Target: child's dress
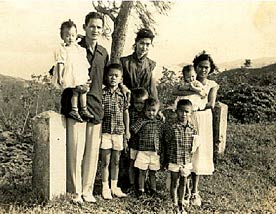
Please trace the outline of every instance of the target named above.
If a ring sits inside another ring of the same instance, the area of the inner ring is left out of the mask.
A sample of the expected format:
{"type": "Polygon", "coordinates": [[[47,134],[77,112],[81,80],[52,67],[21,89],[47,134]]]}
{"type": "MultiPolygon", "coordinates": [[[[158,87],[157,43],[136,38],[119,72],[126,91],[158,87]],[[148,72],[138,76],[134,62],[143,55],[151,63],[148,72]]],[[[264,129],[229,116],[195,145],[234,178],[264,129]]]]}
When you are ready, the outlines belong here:
{"type": "MultiPolygon", "coordinates": [[[[177,96],[177,97],[174,103],[174,107],[176,110],[176,106],[179,100],[183,99],[187,99],[190,100],[193,106],[193,111],[201,110],[205,108],[206,102],[206,100],[201,98],[201,95],[197,94],[199,93],[194,92],[194,94],[192,94],[184,96],[177,96]]],[[[202,90],[204,90],[206,92],[204,87],[203,86],[200,82],[196,80],[196,84],[202,88],[202,90]]]]}
{"type": "MultiPolygon", "coordinates": [[[[199,134],[200,145],[196,151],[193,155],[192,160],[193,167],[192,172],[196,173],[198,175],[210,175],[212,174],[214,170],[213,155],[213,124],[212,119],[213,121],[212,111],[211,109],[207,109],[203,111],[198,111],[194,113],[198,127],[198,136],[199,134]]],[[[209,94],[210,90],[215,87],[219,87],[219,86],[216,82],[208,79],[205,85],[203,85],[206,93],[209,94]]],[[[206,105],[208,101],[208,97],[207,97],[203,99],[205,101],[205,105],[206,105]]]]}
{"type": "Polygon", "coordinates": [[[57,83],[57,68],[56,68],[58,63],[62,63],[64,64],[63,77],[63,84],[61,87],[65,89],[66,88],[74,88],[77,86],[86,84],[90,77],[89,76],[89,71],[90,65],[86,57],[86,50],[78,45],[77,44],[70,46],[65,46],[65,44],[61,44],[57,49],[55,52],[55,59],[54,82],[57,83]]]}

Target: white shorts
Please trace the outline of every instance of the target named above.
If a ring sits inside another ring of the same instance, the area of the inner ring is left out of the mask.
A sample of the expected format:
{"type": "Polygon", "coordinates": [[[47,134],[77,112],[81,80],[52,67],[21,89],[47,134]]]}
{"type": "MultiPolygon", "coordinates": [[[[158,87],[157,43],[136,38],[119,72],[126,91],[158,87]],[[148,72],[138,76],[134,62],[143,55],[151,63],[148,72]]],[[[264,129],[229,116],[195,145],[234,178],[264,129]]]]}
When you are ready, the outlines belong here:
{"type": "Polygon", "coordinates": [[[189,163],[185,165],[181,165],[172,163],[169,163],[168,168],[169,171],[174,172],[180,172],[181,176],[187,177],[188,176],[191,174],[192,167],[192,163],[189,163]]]}
{"type": "Polygon", "coordinates": [[[137,154],[138,152],[139,151],[132,148],[130,148],[130,159],[132,160],[136,160],[137,154]]]}
{"type": "Polygon", "coordinates": [[[100,148],[103,149],[112,149],[118,151],[122,151],[123,149],[123,135],[119,135],[113,134],[103,133],[102,135],[101,144],[100,148]]]}
{"type": "Polygon", "coordinates": [[[136,167],[142,170],[147,170],[147,169],[156,171],[160,169],[160,156],[156,153],[158,152],[148,151],[138,151],[134,165],[136,167]]]}

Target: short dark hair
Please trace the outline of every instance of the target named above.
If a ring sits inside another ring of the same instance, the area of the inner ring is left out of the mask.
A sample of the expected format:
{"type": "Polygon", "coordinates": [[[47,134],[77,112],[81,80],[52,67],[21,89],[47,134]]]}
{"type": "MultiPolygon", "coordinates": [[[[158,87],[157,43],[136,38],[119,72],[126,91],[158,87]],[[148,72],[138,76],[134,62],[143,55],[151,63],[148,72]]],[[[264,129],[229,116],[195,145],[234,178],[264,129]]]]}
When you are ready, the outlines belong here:
{"type": "Polygon", "coordinates": [[[146,108],[151,107],[158,106],[159,108],[160,104],[160,103],[158,99],[151,97],[145,100],[145,104],[144,109],[148,109],[146,108]]]}
{"type": "Polygon", "coordinates": [[[196,68],[200,62],[207,60],[210,62],[210,72],[208,73],[213,73],[215,71],[216,67],[216,66],[211,56],[204,51],[203,52],[196,56],[195,57],[193,61],[194,68],[196,69],[196,68]]]}
{"type": "Polygon", "coordinates": [[[186,99],[182,99],[178,101],[177,104],[177,108],[178,110],[180,106],[192,106],[192,104],[190,100],[186,99]]]}
{"type": "Polygon", "coordinates": [[[85,20],[85,25],[87,25],[89,23],[90,19],[98,19],[102,20],[103,26],[104,24],[104,20],[103,15],[97,12],[93,12],[95,11],[91,12],[90,12],[86,15],[85,20]]]}
{"type": "Polygon", "coordinates": [[[105,66],[105,75],[109,75],[108,74],[111,69],[116,69],[121,71],[121,75],[123,72],[122,65],[118,63],[113,63],[109,64],[106,68],[105,66]]]}
{"type": "Polygon", "coordinates": [[[184,78],[186,73],[191,71],[194,70],[194,66],[190,64],[185,66],[184,66],[182,70],[182,71],[183,76],[184,78]]]}
{"type": "Polygon", "coordinates": [[[69,28],[69,29],[73,27],[76,28],[77,31],[77,27],[75,23],[70,19],[68,21],[64,21],[61,25],[60,29],[60,33],[61,39],[63,37],[63,33],[64,29],[69,28]]]}
{"type": "Polygon", "coordinates": [[[135,39],[135,42],[137,42],[142,39],[147,38],[151,39],[151,41],[153,40],[155,36],[154,35],[152,31],[148,28],[144,28],[140,29],[137,33],[137,35],[135,39]]]}
{"type": "Polygon", "coordinates": [[[148,95],[149,97],[147,90],[145,88],[141,87],[137,88],[136,88],[131,91],[132,99],[133,101],[133,99],[137,99],[146,97],[146,99],[148,99],[148,95]]]}

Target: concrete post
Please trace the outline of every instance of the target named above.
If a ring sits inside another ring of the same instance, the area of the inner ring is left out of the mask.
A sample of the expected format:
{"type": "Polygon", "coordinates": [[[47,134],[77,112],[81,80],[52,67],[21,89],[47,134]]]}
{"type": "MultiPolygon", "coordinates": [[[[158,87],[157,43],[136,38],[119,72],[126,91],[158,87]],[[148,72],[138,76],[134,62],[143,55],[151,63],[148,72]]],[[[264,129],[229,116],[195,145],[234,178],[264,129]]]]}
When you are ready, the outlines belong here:
{"type": "Polygon", "coordinates": [[[227,121],[228,107],[227,105],[220,102],[217,102],[214,109],[213,114],[213,128],[214,144],[215,154],[224,154],[225,149],[226,145],[226,141],[227,121]]]}
{"type": "Polygon", "coordinates": [[[33,168],[33,175],[32,180],[33,190],[35,191],[46,200],[50,200],[54,197],[66,193],[66,123],[65,118],[61,115],[53,111],[48,111],[40,114],[36,116],[33,120],[33,137],[34,143],[33,168]]]}

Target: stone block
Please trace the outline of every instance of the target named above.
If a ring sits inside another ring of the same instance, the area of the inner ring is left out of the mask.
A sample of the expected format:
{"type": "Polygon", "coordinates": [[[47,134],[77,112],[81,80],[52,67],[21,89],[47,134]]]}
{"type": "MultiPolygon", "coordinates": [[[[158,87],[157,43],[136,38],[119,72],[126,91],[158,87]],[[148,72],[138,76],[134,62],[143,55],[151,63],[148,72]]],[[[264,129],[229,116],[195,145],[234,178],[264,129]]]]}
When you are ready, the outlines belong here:
{"type": "Polygon", "coordinates": [[[34,144],[33,167],[33,175],[32,180],[33,190],[35,191],[46,200],[50,200],[57,196],[61,195],[66,193],[66,122],[64,116],[53,111],[48,111],[40,114],[33,118],[33,138],[34,144]]]}
{"type": "Polygon", "coordinates": [[[217,102],[214,109],[213,114],[213,130],[214,142],[214,146],[215,154],[223,154],[225,150],[226,145],[226,141],[227,121],[228,107],[227,105],[220,102],[217,102]]]}

